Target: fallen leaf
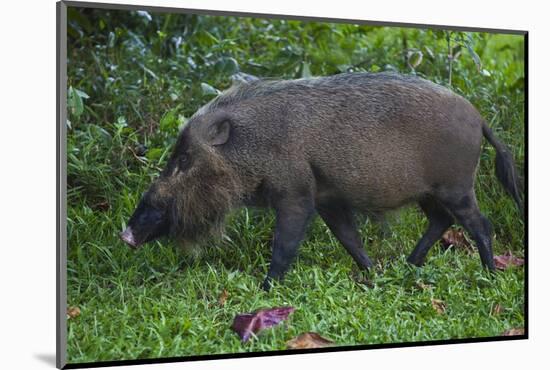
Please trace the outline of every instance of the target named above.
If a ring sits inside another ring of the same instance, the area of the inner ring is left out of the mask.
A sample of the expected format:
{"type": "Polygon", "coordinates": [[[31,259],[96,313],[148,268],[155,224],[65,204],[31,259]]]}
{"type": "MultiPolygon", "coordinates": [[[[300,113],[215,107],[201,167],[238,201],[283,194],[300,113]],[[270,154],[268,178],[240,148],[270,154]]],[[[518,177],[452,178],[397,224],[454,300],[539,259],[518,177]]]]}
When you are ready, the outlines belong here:
{"type": "Polygon", "coordinates": [[[93,205],[92,208],[95,210],[102,211],[104,212],[109,210],[110,209],[110,205],[107,201],[103,201],[93,205]]]}
{"type": "Polygon", "coordinates": [[[357,284],[366,286],[368,288],[374,288],[375,285],[374,284],[369,278],[360,273],[353,273],[351,277],[357,284]]]}
{"type": "Polygon", "coordinates": [[[500,335],[504,336],[515,336],[524,335],[524,328],[512,328],[505,331],[500,335]]]}
{"type": "Polygon", "coordinates": [[[444,314],[446,309],[446,305],[444,301],[437,299],[432,299],[431,302],[432,306],[437,313],[440,314],[444,314]]]}
{"type": "Polygon", "coordinates": [[[302,334],[286,342],[287,348],[290,349],[320,348],[327,347],[331,346],[334,342],[325,338],[324,338],[317,333],[313,332],[307,332],[302,334]]]}
{"type": "Polygon", "coordinates": [[[471,251],[473,250],[471,243],[467,240],[462,229],[457,229],[449,228],[443,235],[441,241],[445,249],[447,249],[453,246],[456,248],[462,248],[471,251]]]}
{"type": "Polygon", "coordinates": [[[224,306],[226,302],[229,295],[228,291],[225,288],[220,295],[218,301],[218,302],[220,306],[224,306]]]}
{"type": "Polygon", "coordinates": [[[421,289],[424,290],[429,290],[433,288],[433,285],[427,284],[426,284],[420,280],[416,282],[416,286],[421,289]]]}
{"type": "Polygon", "coordinates": [[[498,315],[502,312],[503,308],[500,304],[496,304],[493,308],[491,313],[493,316],[497,316],[498,315]]]}
{"type": "Polygon", "coordinates": [[[514,256],[513,255],[511,251],[507,251],[504,255],[494,256],[495,267],[500,270],[504,270],[512,266],[522,266],[524,263],[524,259],[514,256]]]}
{"type": "Polygon", "coordinates": [[[292,307],[277,307],[279,308],[264,309],[251,313],[239,314],[235,317],[231,327],[241,338],[243,342],[247,341],[253,333],[256,333],[263,329],[271,327],[288,318],[289,314],[293,312],[296,309],[292,307]]]}
{"type": "Polygon", "coordinates": [[[74,306],[67,308],[67,312],[68,318],[73,318],[73,319],[77,317],[81,314],[80,308],[75,306],[74,306]]]}

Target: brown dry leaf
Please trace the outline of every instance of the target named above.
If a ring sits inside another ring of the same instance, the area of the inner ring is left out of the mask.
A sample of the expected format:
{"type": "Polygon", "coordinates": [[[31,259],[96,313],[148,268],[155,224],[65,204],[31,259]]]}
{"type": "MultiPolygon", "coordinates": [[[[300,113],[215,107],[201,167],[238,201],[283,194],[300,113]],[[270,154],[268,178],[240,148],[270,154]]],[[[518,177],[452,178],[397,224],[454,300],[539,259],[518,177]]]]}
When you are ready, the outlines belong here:
{"type": "Polygon", "coordinates": [[[446,309],[446,305],[444,301],[437,299],[432,299],[431,302],[432,306],[437,313],[440,314],[444,314],[446,309]]]}
{"type": "Polygon", "coordinates": [[[364,274],[360,273],[353,273],[351,276],[351,277],[357,284],[366,286],[368,288],[374,288],[374,284],[369,278],[364,276],[364,274]]]}
{"type": "Polygon", "coordinates": [[[290,349],[298,349],[315,348],[319,348],[328,347],[334,344],[334,342],[325,338],[321,337],[318,333],[312,332],[307,332],[302,334],[286,342],[287,348],[290,349]]]}
{"type": "Polygon", "coordinates": [[[498,315],[502,312],[503,308],[500,304],[496,304],[493,308],[491,313],[493,316],[497,316],[498,315]]]}
{"type": "Polygon", "coordinates": [[[218,302],[220,306],[224,306],[226,302],[229,295],[228,291],[225,288],[220,295],[218,301],[218,302]]]}
{"type": "Polygon", "coordinates": [[[507,269],[508,267],[515,266],[522,266],[524,263],[524,259],[514,256],[513,255],[511,251],[507,251],[504,255],[494,256],[494,260],[496,269],[503,270],[507,269]]]}
{"type": "Polygon", "coordinates": [[[512,328],[507,330],[502,333],[502,336],[515,336],[524,335],[524,328],[512,328]]]}
{"type": "Polygon", "coordinates": [[[457,229],[449,228],[443,235],[441,241],[445,249],[447,249],[453,246],[456,248],[462,248],[471,251],[473,250],[471,243],[467,240],[462,229],[457,229]]]}
{"type": "Polygon", "coordinates": [[[97,203],[92,206],[92,209],[105,212],[109,210],[110,209],[110,205],[108,201],[103,201],[98,203],[97,203]]]}
{"type": "Polygon", "coordinates": [[[68,318],[72,318],[73,319],[77,317],[81,314],[80,308],[75,306],[72,306],[68,308],[67,311],[68,318]]]}
{"type": "Polygon", "coordinates": [[[422,290],[429,290],[433,288],[433,285],[427,284],[426,284],[420,280],[416,282],[416,286],[422,290]]]}

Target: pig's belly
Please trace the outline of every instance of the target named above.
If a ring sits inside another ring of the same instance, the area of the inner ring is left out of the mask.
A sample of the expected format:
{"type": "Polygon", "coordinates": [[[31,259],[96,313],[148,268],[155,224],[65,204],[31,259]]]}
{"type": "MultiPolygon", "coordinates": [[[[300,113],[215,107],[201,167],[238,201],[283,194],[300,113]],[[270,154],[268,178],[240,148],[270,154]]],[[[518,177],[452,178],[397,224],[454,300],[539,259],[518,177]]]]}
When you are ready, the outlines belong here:
{"type": "Polygon", "coordinates": [[[395,167],[380,169],[370,167],[368,171],[352,171],[348,170],[333,174],[327,173],[325,177],[316,183],[316,202],[320,204],[327,203],[342,202],[354,209],[367,212],[383,212],[398,208],[415,201],[428,193],[430,188],[423,179],[418,176],[419,170],[412,168],[407,169],[395,167]]]}

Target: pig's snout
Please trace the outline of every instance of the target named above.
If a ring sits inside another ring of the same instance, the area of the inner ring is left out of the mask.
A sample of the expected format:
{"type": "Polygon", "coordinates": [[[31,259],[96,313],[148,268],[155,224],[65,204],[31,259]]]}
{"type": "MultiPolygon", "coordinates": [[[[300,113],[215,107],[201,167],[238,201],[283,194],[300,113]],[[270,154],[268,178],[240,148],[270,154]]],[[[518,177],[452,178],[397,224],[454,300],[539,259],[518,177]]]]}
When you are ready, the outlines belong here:
{"type": "Polygon", "coordinates": [[[123,241],[131,247],[136,248],[146,243],[168,234],[169,228],[169,222],[164,212],[149,205],[142,200],[128,222],[126,228],[119,235],[122,241],[123,241]]]}
{"type": "Polygon", "coordinates": [[[138,243],[135,238],[132,228],[129,225],[126,229],[119,234],[120,238],[127,244],[131,247],[133,248],[137,248],[138,247],[138,243]]]}

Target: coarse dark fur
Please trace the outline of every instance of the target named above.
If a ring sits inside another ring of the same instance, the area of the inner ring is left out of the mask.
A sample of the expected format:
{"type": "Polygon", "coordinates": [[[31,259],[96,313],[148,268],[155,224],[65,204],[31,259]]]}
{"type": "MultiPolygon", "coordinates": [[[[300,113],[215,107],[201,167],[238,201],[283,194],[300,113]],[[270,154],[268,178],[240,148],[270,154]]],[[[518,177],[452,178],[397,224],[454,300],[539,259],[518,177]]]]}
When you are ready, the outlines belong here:
{"type": "MultiPolygon", "coordinates": [[[[164,228],[168,222],[172,235],[185,239],[196,240],[222,225],[225,214],[236,206],[249,205],[273,208],[277,212],[271,264],[264,287],[268,288],[271,278],[281,278],[293,260],[311,218],[317,212],[361,268],[373,266],[365,251],[353,217],[358,213],[380,214],[412,203],[418,203],[429,220],[429,227],[407,260],[415,265],[422,264],[429,249],[455,220],[462,224],[476,241],[483,265],[494,270],[491,242],[491,224],[479,211],[474,191],[474,183],[483,136],[496,148],[496,176],[522,210],[522,187],[511,156],[503,144],[498,141],[477,111],[469,102],[446,88],[420,78],[390,73],[369,74],[355,73],[318,78],[283,81],[251,81],[236,85],[200,109],[190,120],[179,136],[175,150],[162,174],[142,200],[141,215],[149,207],[164,215],[164,228]]],[[[137,245],[162,232],[144,222],[138,223],[135,213],[129,223],[132,231],[122,238],[137,245]]]]}

